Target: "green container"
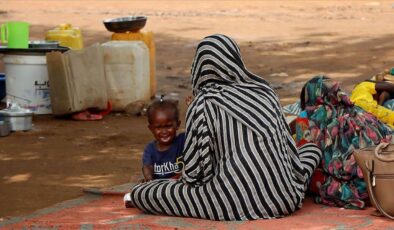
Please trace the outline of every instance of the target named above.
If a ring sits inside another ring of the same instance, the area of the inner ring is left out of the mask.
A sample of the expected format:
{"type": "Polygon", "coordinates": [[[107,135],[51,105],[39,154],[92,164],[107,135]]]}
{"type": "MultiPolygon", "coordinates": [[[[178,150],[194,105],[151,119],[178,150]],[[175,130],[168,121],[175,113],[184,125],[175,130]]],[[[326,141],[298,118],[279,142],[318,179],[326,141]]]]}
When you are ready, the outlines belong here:
{"type": "Polygon", "coordinates": [[[392,75],[394,75],[394,68],[391,68],[390,73],[392,75]]]}
{"type": "Polygon", "coordinates": [[[13,22],[8,22],[1,25],[0,28],[1,42],[3,43],[7,43],[7,47],[10,48],[28,48],[29,46],[29,23],[25,22],[11,21],[13,22]]]}

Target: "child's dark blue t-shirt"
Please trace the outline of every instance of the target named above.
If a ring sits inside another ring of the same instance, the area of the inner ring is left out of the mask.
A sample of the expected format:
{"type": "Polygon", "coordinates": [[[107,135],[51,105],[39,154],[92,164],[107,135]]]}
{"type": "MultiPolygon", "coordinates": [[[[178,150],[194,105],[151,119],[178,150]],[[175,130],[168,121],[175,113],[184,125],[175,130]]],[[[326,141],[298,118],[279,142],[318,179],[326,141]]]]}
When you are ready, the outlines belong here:
{"type": "Polygon", "coordinates": [[[182,133],[175,137],[174,141],[168,150],[162,152],[157,150],[156,145],[156,141],[150,142],[145,148],[143,155],[143,165],[149,165],[153,166],[153,179],[160,179],[169,178],[173,177],[181,172],[184,163],[177,163],[177,158],[181,157],[185,141],[185,135],[186,134],[182,133]]]}

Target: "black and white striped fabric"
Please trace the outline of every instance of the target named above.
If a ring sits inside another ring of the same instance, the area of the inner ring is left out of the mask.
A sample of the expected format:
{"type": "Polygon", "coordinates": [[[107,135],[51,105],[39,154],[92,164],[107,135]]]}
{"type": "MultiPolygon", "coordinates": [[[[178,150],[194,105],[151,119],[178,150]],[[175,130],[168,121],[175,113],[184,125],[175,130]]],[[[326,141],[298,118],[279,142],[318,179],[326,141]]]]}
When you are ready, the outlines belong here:
{"type": "Polygon", "coordinates": [[[129,195],[134,206],[149,213],[202,218],[214,220],[246,220],[281,217],[291,213],[301,207],[306,185],[321,157],[321,151],[313,144],[308,144],[297,150],[282,112],[277,95],[265,80],[247,71],[240,56],[239,48],[234,41],[223,35],[213,35],[203,39],[197,49],[192,68],[192,82],[194,99],[188,110],[186,120],[186,141],[184,151],[184,170],[180,180],[158,180],[135,186],[129,195]]]}

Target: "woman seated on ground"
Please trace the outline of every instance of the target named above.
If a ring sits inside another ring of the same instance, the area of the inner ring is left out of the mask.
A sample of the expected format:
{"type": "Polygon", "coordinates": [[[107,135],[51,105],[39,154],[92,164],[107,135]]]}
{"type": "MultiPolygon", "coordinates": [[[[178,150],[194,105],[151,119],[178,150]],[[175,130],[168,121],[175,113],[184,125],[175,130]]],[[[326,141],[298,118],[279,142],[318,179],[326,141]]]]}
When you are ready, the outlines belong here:
{"type": "Polygon", "coordinates": [[[394,128],[394,77],[389,71],[385,71],[378,74],[369,80],[364,81],[356,85],[352,92],[350,99],[354,104],[373,114],[380,120],[387,124],[392,128],[394,128]]]}
{"type": "Polygon", "coordinates": [[[186,141],[184,151],[184,170],[180,180],[157,180],[135,186],[130,193],[125,195],[125,200],[131,200],[132,205],[149,213],[201,218],[216,220],[250,220],[254,219],[282,217],[292,213],[302,206],[306,187],[310,177],[320,160],[321,152],[314,144],[308,143],[297,149],[287,126],[277,95],[265,80],[249,72],[241,59],[239,47],[232,39],[223,35],[213,35],[203,39],[198,45],[192,67],[192,84],[194,99],[187,111],[186,124],[186,141]]]}
{"type": "Polygon", "coordinates": [[[390,128],[378,120],[375,116],[352,104],[347,95],[340,88],[339,84],[324,76],[317,76],[307,82],[303,88],[301,94],[301,107],[303,110],[296,121],[297,138],[297,143],[302,143],[311,141],[317,144],[323,152],[322,162],[313,175],[310,187],[315,196],[315,202],[333,206],[338,206],[348,208],[364,208],[368,197],[361,170],[356,163],[353,154],[353,150],[377,144],[383,141],[388,143],[391,139],[391,132],[390,128]]]}

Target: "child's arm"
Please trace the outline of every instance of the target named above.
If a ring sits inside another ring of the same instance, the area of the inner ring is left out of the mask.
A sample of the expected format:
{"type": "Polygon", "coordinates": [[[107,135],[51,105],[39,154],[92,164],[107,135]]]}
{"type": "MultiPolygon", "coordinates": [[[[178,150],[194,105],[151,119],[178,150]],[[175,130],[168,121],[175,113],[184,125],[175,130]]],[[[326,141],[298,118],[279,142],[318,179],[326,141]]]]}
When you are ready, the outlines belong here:
{"type": "Polygon", "coordinates": [[[153,180],[153,166],[151,165],[144,165],[143,168],[143,173],[144,179],[140,182],[147,182],[153,180]]]}
{"type": "Polygon", "coordinates": [[[386,82],[382,81],[384,82],[376,82],[375,86],[375,90],[378,91],[385,91],[389,92],[394,93],[394,84],[392,83],[386,82]]]}

